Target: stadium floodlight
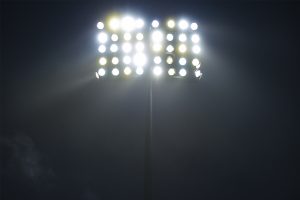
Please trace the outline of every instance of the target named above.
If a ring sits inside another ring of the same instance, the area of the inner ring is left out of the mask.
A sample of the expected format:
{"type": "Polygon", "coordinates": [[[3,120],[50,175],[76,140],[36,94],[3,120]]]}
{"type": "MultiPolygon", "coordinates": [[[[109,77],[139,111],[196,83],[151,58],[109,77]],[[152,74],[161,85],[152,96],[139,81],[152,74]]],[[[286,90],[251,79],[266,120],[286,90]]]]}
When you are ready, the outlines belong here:
{"type": "Polygon", "coordinates": [[[197,30],[198,28],[198,24],[194,22],[193,23],[192,22],[190,26],[193,31],[197,30]]]}
{"type": "Polygon", "coordinates": [[[161,66],[155,66],[153,69],[153,74],[156,76],[160,76],[162,74],[162,70],[161,66]]]}
{"type": "Polygon", "coordinates": [[[159,26],[159,21],[157,20],[153,20],[152,23],[152,27],[154,28],[158,28],[159,26]]]}
{"type": "Polygon", "coordinates": [[[126,75],[130,75],[132,72],[131,68],[127,66],[126,68],[125,66],[124,73],[126,75]]]}

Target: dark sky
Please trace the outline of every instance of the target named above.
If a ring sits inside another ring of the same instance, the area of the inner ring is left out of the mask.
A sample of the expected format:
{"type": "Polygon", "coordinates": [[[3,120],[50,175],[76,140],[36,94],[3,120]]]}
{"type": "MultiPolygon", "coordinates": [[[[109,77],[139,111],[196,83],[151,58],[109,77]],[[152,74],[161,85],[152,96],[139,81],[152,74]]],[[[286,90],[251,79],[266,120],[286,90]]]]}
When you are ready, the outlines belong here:
{"type": "Polygon", "coordinates": [[[94,77],[97,61],[96,23],[106,13],[115,9],[137,12],[147,20],[169,16],[188,16],[197,20],[203,43],[203,78],[199,81],[175,80],[156,80],[153,84],[153,200],[244,199],[295,199],[299,183],[296,164],[298,158],[296,148],[299,143],[299,30],[300,4],[296,2],[249,1],[245,2],[197,1],[154,1],[107,1],[99,2],[43,1],[13,1],[1,2],[1,98],[2,128],[0,140],[1,148],[1,200],[46,200],[50,199],[97,200],[139,200],[143,198],[144,154],[144,137],[148,127],[147,79],[117,80],[98,80],[94,77]]]}

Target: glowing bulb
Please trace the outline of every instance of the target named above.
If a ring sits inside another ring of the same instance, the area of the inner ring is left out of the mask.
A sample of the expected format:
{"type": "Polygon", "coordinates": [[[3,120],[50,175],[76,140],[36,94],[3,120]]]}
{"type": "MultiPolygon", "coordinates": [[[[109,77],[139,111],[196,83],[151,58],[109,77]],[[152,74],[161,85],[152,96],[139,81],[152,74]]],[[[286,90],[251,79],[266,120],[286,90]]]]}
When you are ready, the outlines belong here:
{"type": "Polygon", "coordinates": [[[102,22],[98,22],[97,24],[97,28],[101,30],[102,29],[104,28],[104,23],[102,22]]]}
{"type": "Polygon", "coordinates": [[[187,72],[186,70],[182,68],[182,69],[179,70],[179,75],[182,76],[186,76],[187,72]]]}
{"type": "Polygon", "coordinates": [[[190,27],[191,27],[192,30],[197,30],[198,28],[198,27],[197,23],[192,23],[190,27]]]}
{"type": "Polygon", "coordinates": [[[198,45],[194,45],[192,48],[193,53],[198,54],[199,54],[201,50],[199,46],[198,45]]]}
{"type": "Polygon", "coordinates": [[[140,29],[144,27],[144,21],[141,19],[137,19],[136,22],[136,28],[140,29]]]}
{"type": "Polygon", "coordinates": [[[135,46],[136,50],[140,52],[141,51],[143,51],[145,47],[144,43],[140,42],[138,42],[135,46]]]}
{"type": "Polygon", "coordinates": [[[147,60],[146,56],[144,55],[146,54],[141,53],[137,53],[136,55],[135,53],[133,60],[134,64],[138,67],[142,67],[146,64],[147,60]]]}
{"type": "Polygon", "coordinates": [[[143,68],[141,67],[137,67],[136,72],[138,75],[142,75],[144,72],[143,68]]]}
{"type": "Polygon", "coordinates": [[[161,61],[161,57],[157,56],[155,56],[154,59],[154,63],[156,64],[160,64],[162,60],[161,61]]]}
{"type": "Polygon", "coordinates": [[[192,60],[192,65],[198,68],[198,65],[200,67],[199,64],[200,66],[200,62],[199,59],[195,58],[192,60]]]}
{"type": "Polygon", "coordinates": [[[162,50],[162,45],[160,44],[154,44],[152,47],[152,48],[154,52],[158,52],[162,50]]]}
{"type": "Polygon", "coordinates": [[[119,70],[116,68],[115,67],[112,71],[112,75],[114,76],[118,76],[119,74],[119,70]]]}
{"type": "Polygon", "coordinates": [[[168,73],[170,76],[174,76],[175,74],[175,69],[174,68],[170,68],[168,71],[168,73]]]}
{"type": "Polygon", "coordinates": [[[159,66],[155,66],[153,69],[153,74],[156,76],[160,76],[162,73],[162,68],[159,66]]]}
{"type": "Polygon", "coordinates": [[[169,52],[170,53],[174,51],[174,47],[172,45],[168,45],[166,49],[168,53],[169,52]]]}
{"type": "Polygon", "coordinates": [[[125,67],[124,72],[125,75],[130,75],[132,72],[131,68],[129,67],[125,67]]]}
{"type": "Polygon", "coordinates": [[[175,27],[175,21],[174,20],[170,20],[167,22],[167,26],[172,29],[175,27]]]}
{"type": "Polygon", "coordinates": [[[131,34],[127,32],[127,33],[124,34],[124,39],[127,41],[131,40],[131,34]]]}
{"type": "Polygon", "coordinates": [[[104,32],[100,32],[102,33],[99,33],[98,37],[98,41],[101,43],[106,43],[108,38],[107,34],[104,32]]]}
{"type": "Polygon", "coordinates": [[[120,27],[120,19],[116,18],[112,18],[109,22],[109,25],[110,29],[114,30],[115,31],[119,29],[120,27]]]}
{"type": "Polygon", "coordinates": [[[124,43],[122,46],[122,50],[126,53],[130,53],[132,50],[132,45],[129,43],[124,43]]]}
{"type": "Polygon", "coordinates": [[[106,73],[105,69],[101,68],[98,70],[98,75],[102,77],[102,75],[103,77],[106,73]]]}
{"type": "Polygon", "coordinates": [[[142,33],[137,33],[136,38],[138,40],[143,40],[144,37],[142,33]]]}
{"type": "Polygon", "coordinates": [[[117,52],[118,50],[118,46],[116,44],[112,44],[110,47],[110,51],[113,52],[117,52]]]}
{"type": "Polygon", "coordinates": [[[159,25],[159,24],[158,20],[153,20],[152,22],[152,26],[153,28],[157,28],[159,25]]]}
{"type": "Polygon", "coordinates": [[[187,50],[187,48],[185,44],[180,44],[178,48],[179,52],[181,53],[185,53],[187,50]]]}
{"type": "Polygon", "coordinates": [[[128,16],[124,17],[122,20],[122,24],[121,22],[122,26],[122,29],[125,31],[132,31],[135,27],[135,21],[132,17],[128,16]]]}
{"type": "Polygon", "coordinates": [[[103,66],[104,65],[106,65],[107,61],[108,60],[104,57],[101,57],[99,60],[99,64],[103,66]]]}
{"type": "Polygon", "coordinates": [[[198,34],[193,34],[191,38],[192,42],[194,43],[198,43],[200,40],[200,38],[198,34]]]}
{"type": "Polygon", "coordinates": [[[181,33],[178,38],[180,42],[184,42],[188,39],[187,38],[186,34],[182,33],[181,33]]]}
{"type": "Polygon", "coordinates": [[[117,57],[113,57],[112,60],[112,64],[117,65],[119,63],[119,59],[117,57]]]}
{"type": "Polygon", "coordinates": [[[170,56],[168,56],[166,60],[167,64],[171,65],[173,62],[173,58],[170,56]]]}
{"type": "Polygon", "coordinates": [[[203,75],[202,74],[200,70],[196,70],[195,72],[195,76],[198,78],[199,78],[203,75]]]}
{"type": "Polygon", "coordinates": [[[180,20],[178,24],[179,24],[179,28],[183,30],[186,30],[188,27],[188,22],[185,20],[180,20]]]}
{"type": "Polygon", "coordinates": [[[129,56],[124,56],[123,61],[123,63],[128,65],[129,64],[131,63],[131,57],[129,56]]]}
{"type": "Polygon", "coordinates": [[[111,40],[115,42],[118,41],[118,35],[116,34],[112,34],[111,39],[111,40]]]}
{"type": "Polygon", "coordinates": [[[153,42],[161,42],[163,39],[163,33],[161,31],[157,30],[152,33],[152,38],[153,42]]]}
{"type": "Polygon", "coordinates": [[[106,49],[105,45],[100,45],[98,49],[98,50],[100,53],[104,53],[106,50],[106,49]]]}
{"type": "Polygon", "coordinates": [[[186,59],[184,58],[180,58],[179,60],[179,64],[182,65],[186,65],[186,59]]]}
{"type": "Polygon", "coordinates": [[[173,36],[173,35],[169,33],[169,35],[168,33],[166,37],[168,41],[172,41],[174,37],[173,36]]]}

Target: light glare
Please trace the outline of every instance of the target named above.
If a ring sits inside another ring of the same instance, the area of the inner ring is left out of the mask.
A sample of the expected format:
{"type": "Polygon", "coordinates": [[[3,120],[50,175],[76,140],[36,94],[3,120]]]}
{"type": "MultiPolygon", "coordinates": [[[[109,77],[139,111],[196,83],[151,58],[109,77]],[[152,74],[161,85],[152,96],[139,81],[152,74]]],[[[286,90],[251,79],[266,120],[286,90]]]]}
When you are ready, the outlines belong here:
{"type": "Polygon", "coordinates": [[[193,53],[198,54],[199,54],[201,50],[199,46],[198,45],[194,45],[192,48],[193,53]]]}
{"type": "Polygon", "coordinates": [[[138,42],[135,47],[138,52],[139,52],[143,51],[145,47],[144,43],[140,42],[138,42]]]}
{"type": "Polygon", "coordinates": [[[140,29],[144,27],[144,21],[141,19],[137,19],[136,22],[136,28],[140,29]]]}
{"type": "Polygon", "coordinates": [[[135,27],[135,21],[131,16],[127,16],[123,18],[122,21],[122,29],[125,31],[132,31],[135,27]]]}
{"type": "Polygon", "coordinates": [[[146,54],[141,53],[137,53],[136,55],[135,53],[133,60],[134,64],[138,67],[142,67],[146,64],[147,60],[146,56],[144,55],[146,54]]]}
{"type": "Polygon", "coordinates": [[[120,27],[120,19],[116,18],[112,18],[109,23],[110,30],[111,29],[115,31],[119,29],[120,27]]]}
{"type": "Polygon", "coordinates": [[[163,33],[161,31],[157,30],[152,33],[152,38],[153,42],[161,42],[163,39],[163,33]]]}
{"type": "Polygon", "coordinates": [[[132,45],[129,43],[124,43],[122,46],[122,50],[126,53],[130,53],[132,49],[132,45]]]}

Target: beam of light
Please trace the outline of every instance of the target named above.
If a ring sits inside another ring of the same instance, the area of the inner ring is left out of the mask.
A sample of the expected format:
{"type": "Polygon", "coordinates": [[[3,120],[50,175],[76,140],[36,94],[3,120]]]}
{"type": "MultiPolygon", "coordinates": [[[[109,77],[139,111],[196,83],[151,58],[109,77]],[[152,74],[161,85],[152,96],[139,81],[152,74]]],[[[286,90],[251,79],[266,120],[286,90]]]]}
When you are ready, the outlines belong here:
{"type": "Polygon", "coordinates": [[[182,69],[179,70],[179,75],[183,77],[187,75],[187,71],[186,70],[182,68],[182,69]]]}

